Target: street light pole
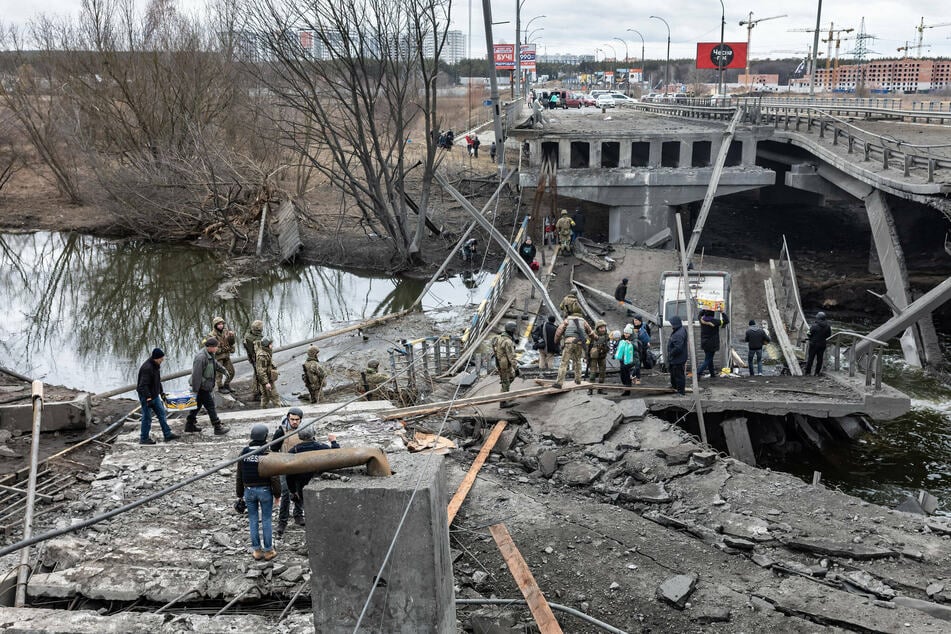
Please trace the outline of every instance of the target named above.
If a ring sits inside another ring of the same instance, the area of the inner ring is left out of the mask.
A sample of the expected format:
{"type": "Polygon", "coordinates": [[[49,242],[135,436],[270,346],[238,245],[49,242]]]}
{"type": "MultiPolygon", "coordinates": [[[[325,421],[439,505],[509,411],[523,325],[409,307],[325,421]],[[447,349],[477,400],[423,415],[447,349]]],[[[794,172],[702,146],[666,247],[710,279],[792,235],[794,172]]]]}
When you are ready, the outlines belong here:
{"type": "Polygon", "coordinates": [[[815,82],[818,58],[818,49],[820,28],[822,0],[818,0],[816,24],[816,28],[814,34],[812,61],[812,71],[810,76],[809,97],[813,99],[815,92],[815,82]]]}
{"type": "MultiPolygon", "coordinates": [[[[624,45],[625,55],[625,67],[629,66],[628,62],[629,58],[629,50],[626,41],[618,37],[614,37],[613,39],[620,42],[624,45]]],[[[630,69],[626,67],[626,78],[625,83],[626,87],[625,94],[629,95],[630,91],[630,69]]]]}
{"type": "Polygon", "coordinates": [[[521,100],[521,52],[520,37],[521,33],[520,18],[521,8],[526,0],[516,0],[516,22],[515,27],[516,31],[515,54],[515,76],[516,80],[515,97],[516,101],[521,100]]]}
{"type": "MultiPolygon", "coordinates": [[[[722,95],[724,91],[724,82],[723,84],[724,72],[723,58],[724,46],[725,20],[725,6],[722,0],[720,0],[721,6],[721,35],[717,58],[717,62],[719,73],[719,82],[718,95],[722,95]]],[[[749,54],[747,50],[747,55],[749,54]]]]}
{"type": "MultiPolygon", "coordinates": [[[[645,58],[645,44],[643,36],[640,32],[632,28],[628,28],[627,31],[629,32],[633,32],[639,36],[642,41],[641,69],[641,83],[643,84],[644,79],[646,73],[644,68],[645,58]]],[[[642,86],[642,91],[643,89],[643,85],[642,86]]]]}
{"type": "Polygon", "coordinates": [[[657,16],[650,16],[650,19],[657,19],[662,21],[667,29],[667,51],[665,67],[665,75],[664,96],[666,97],[668,93],[669,77],[670,44],[671,38],[669,25],[664,18],[657,16]]]}
{"type": "MultiPolygon", "coordinates": [[[[526,36],[524,39],[525,44],[529,44],[529,30],[531,23],[540,18],[547,17],[544,15],[540,15],[532,18],[528,21],[524,30],[526,36]]],[[[521,70],[521,64],[520,60],[521,56],[520,51],[520,44],[518,53],[517,62],[519,73],[519,82],[520,88],[522,83],[521,70]]],[[[526,95],[530,94],[527,80],[525,83],[525,93],[526,95]]],[[[536,60],[535,58],[536,69],[537,71],[537,50],[535,53],[536,60]]],[[[524,0],[522,0],[523,4],[524,0]]]]}

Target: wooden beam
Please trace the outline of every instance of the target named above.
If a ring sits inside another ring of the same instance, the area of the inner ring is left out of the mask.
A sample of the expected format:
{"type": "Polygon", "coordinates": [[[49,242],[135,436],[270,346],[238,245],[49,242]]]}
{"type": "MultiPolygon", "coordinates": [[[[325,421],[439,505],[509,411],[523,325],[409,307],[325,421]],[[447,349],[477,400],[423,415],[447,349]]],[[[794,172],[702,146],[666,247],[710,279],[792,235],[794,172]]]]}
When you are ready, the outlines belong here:
{"type": "Polygon", "coordinates": [[[764,280],[764,285],[767,308],[773,328],[773,333],[777,343],[782,351],[787,368],[792,376],[802,376],[802,370],[795,352],[795,348],[791,342],[786,331],[786,327],[777,304],[773,285],[771,279],[768,278],[764,280]]]}
{"type": "Polygon", "coordinates": [[[489,436],[485,441],[479,453],[475,459],[467,474],[462,481],[456,491],[448,506],[448,524],[451,525],[456,515],[475,481],[478,474],[491,451],[494,447],[506,425],[506,421],[502,420],[497,422],[489,436]]]}
{"type": "Polygon", "coordinates": [[[499,523],[488,527],[512,575],[524,597],[529,607],[541,634],[561,634],[562,630],[535,579],[516,546],[504,524],[499,523]]]}

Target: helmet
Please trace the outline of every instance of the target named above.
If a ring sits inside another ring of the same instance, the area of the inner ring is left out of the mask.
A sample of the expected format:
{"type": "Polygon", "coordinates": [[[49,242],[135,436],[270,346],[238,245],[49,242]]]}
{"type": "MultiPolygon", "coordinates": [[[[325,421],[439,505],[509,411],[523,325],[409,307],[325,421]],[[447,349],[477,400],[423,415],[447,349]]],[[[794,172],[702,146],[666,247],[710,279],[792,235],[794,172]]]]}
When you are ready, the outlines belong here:
{"type": "Polygon", "coordinates": [[[600,319],[596,321],[595,325],[595,329],[602,327],[606,327],[607,325],[605,320],[601,319],[600,319]]]}
{"type": "Polygon", "coordinates": [[[319,348],[315,346],[310,346],[307,351],[308,357],[316,359],[318,356],[319,352],[319,348]]]}
{"type": "Polygon", "coordinates": [[[213,327],[215,327],[219,324],[221,324],[225,323],[225,321],[223,317],[217,316],[215,317],[214,317],[212,321],[213,327]]]}
{"type": "Polygon", "coordinates": [[[315,431],[312,424],[309,426],[298,431],[298,438],[302,441],[312,441],[315,437],[315,431]]]}
{"type": "Polygon", "coordinates": [[[258,319],[253,321],[251,325],[251,330],[254,332],[259,333],[263,331],[263,325],[264,327],[263,321],[258,319]]]}
{"type": "Polygon", "coordinates": [[[378,360],[373,359],[368,362],[367,367],[373,369],[378,369],[380,364],[378,360]]]}
{"type": "Polygon", "coordinates": [[[577,290],[573,289],[567,292],[566,297],[570,296],[573,297],[577,297],[577,290]]]}
{"type": "Polygon", "coordinates": [[[266,347],[268,347],[272,345],[273,341],[270,337],[263,337],[260,342],[261,346],[266,347]]]}
{"type": "Polygon", "coordinates": [[[297,407],[293,407],[288,410],[287,416],[288,415],[289,416],[293,415],[298,417],[302,419],[303,417],[303,413],[301,409],[297,407]]]}
{"type": "Polygon", "coordinates": [[[826,315],[824,312],[820,311],[821,312],[818,312],[816,316],[818,320],[824,320],[826,319],[826,315]]]}
{"type": "Polygon", "coordinates": [[[252,441],[266,441],[268,434],[268,428],[263,424],[258,423],[252,426],[250,433],[250,437],[252,441]]]}
{"type": "Polygon", "coordinates": [[[561,215],[567,215],[568,213],[567,209],[562,209],[561,211],[561,215]]]}
{"type": "Polygon", "coordinates": [[[517,327],[516,323],[513,321],[509,321],[504,325],[505,332],[511,334],[515,334],[517,327]]]}

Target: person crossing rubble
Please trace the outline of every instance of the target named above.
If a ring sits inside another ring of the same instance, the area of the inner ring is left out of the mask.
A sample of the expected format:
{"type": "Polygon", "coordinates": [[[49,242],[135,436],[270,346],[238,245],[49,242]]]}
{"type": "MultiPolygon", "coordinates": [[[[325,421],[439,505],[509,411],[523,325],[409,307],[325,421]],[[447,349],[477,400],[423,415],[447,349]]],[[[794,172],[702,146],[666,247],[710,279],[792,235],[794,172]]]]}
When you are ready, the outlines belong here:
{"type": "Polygon", "coordinates": [[[258,470],[259,462],[268,450],[244,457],[267,443],[268,430],[264,424],[256,424],[251,428],[249,444],[240,451],[241,458],[236,467],[236,494],[239,499],[243,499],[247,508],[252,555],[255,560],[272,560],[277,554],[273,544],[272,533],[272,516],[274,503],[281,501],[281,488],[279,479],[275,476],[269,477],[261,477],[258,470]]]}
{"type": "Polygon", "coordinates": [[[149,358],[140,368],[138,373],[136,390],[139,397],[141,408],[140,444],[147,445],[157,444],[150,438],[151,422],[151,415],[154,411],[163,432],[165,442],[169,442],[181,437],[172,431],[167,422],[167,413],[162,398],[163,394],[160,367],[165,358],[164,352],[159,348],[154,348],[149,358]]]}
{"type": "Polygon", "coordinates": [[[572,232],[575,222],[568,215],[567,209],[562,209],[558,220],[555,226],[559,236],[560,246],[560,252],[570,254],[572,251],[572,241],[571,243],[572,232]]]}
{"type": "Polygon", "coordinates": [[[582,369],[581,362],[584,355],[584,343],[588,337],[592,335],[594,331],[580,313],[573,313],[566,317],[556,331],[555,338],[556,344],[563,341],[562,360],[557,378],[553,386],[558,389],[562,387],[570,365],[574,373],[575,384],[581,384],[582,369]]]}
{"type": "Polygon", "coordinates": [[[196,394],[196,408],[189,413],[186,419],[185,432],[194,433],[200,432],[202,428],[197,425],[197,416],[200,410],[204,407],[208,414],[213,426],[215,435],[223,435],[228,433],[229,429],[222,424],[218,416],[214,399],[212,392],[215,387],[215,376],[218,372],[223,374],[228,371],[218,363],[215,357],[218,347],[218,340],[213,337],[204,341],[204,349],[195,356],[193,363],[193,367],[190,380],[190,387],[196,394]]]}
{"type": "MultiPolygon", "coordinates": [[[[603,320],[598,320],[595,325],[594,332],[588,339],[587,344],[588,350],[587,365],[591,382],[605,383],[608,352],[609,348],[610,336],[607,329],[607,323],[603,320]]],[[[598,389],[598,394],[604,394],[606,390],[598,389]]],[[[588,390],[589,395],[593,393],[593,389],[588,390]]]]}
{"type": "Polygon", "coordinates": [[[218,316],[213,318],[213,327],[211,332],[205,339],[216,338],[219,343],[218,350],[215,354],[216,359],[226,371],[225,375],[216,374],[216,384],[219,392],[225,394],[231,394],[230,384],[236,374],[230,355],[236,351],[236,336],[234,331],[227,329],[226,323],[223,317],[218,316]]]}
{"type": "MultiPolygon", "coordinates": [[[[619,361],[620,379],[623,385],[628,388],[632,386],[632,382],[631,378],[634,370],[638,365],[638,360],[634,344],[634,335],[632,325],[627,325],[623,333],[615,354],[615,359],[619,361]]],[[[630,396],[630,390],[625,390],[621,396],[630,396]]]]}
{"type": "Polygon", "coordinates": [[[702,310],[700,316],[700,345],[705,354],[704,361],[697,370],[697,377],[701,379],[705,371],[709,371],[711,378],[716,378],[718,374],[715,359],[716,352],[720,349],[720,329],[730,323],[726,315],[717,316],[713,310],[702,310]]]}
{"type": "MultiPolygon", "coordinates": [[[[504,393],[509,392],[512,380],[520,375],[517,361],[514,350],[517,326],[514,321],[509,321],[505,324],[504,332],[497,334],[492,341],[492,348],[501,386],[500,391],[504,393]]],[[[512,401],[501,401],[499,406],[505,408],[513,405],[512,401]]]]}
{"type": "Polygon", "coordinates": [[[263,321],[258,319],[252,322],[248,332],[244,338],[243,343],[252,372],[252,383],[253,391],[252,395],[254,399],[259,398],[261,393],[261,387],[258,382],[255,369],[256,353],[257,346],[263,337],[263,321]]]}
{"type": "Polygon", "coordinates": [[[256,348],[255,369],[256,378],[261,387],[261,408],[281,407],[281,399],[278,393],[276,382],[279,375],[276,367],[273,362],[273,340],[268,337],[263,337],[256,348]]]}
{"type": "Polygon", "coordinates": [[[756,362],[756,373],[762,376],[763,372],[762,358],[764,344],[772,342],[765,330],[757,326],[755,320],[751,319],[748,324],[749,326],[744,335],[743,340],[748,343],[748,367],[750,376],[754,376],[754,359],[756,362]]]}
{"type": "Polygon", "coordinates": [[[809,376],[814,361],[816,365],[815,372],[815,376],[821,376],[825,350],[827,345],[827,339],[832,336],[832,330],[826,319],[826,313],[819,311],[816,316],[816,320],[810,327],[808,334],[808,355],[804,375],[809,376]]]}
{"type": "Polygon", "coordinates": [[[576,290],[572,289],[565,296],[562,300],[559,306],[559,311],[565,315],[574,315],[583,316],[583,309],[578,298],[576,290]]]}
{"type": "Polygon", "coordinates": [[[667,362],[670,375],[671,386],[679,395],[685,395],[686,379],[685,368],[688,355],[688,340],[687,333],[680,316],[675,315],[670,318],[672,331],[667,341],[667,362]]]}
{"type": "MultiPolygon", "coordinates": [[[[297,407],[291,407],[273,433],[270,447],[271,451],[288,453],[303,439],[296,432],[303,419],[303,411],[297,407]]],[[[286,529],[290,515],[291,498],[289,494],[289,486],[288,475],[279,475],[281,501],[279,506],[278,525],[276,533],[278,538],[282,537],[286,529]]],[[[303,505],[295,502],[293,514],[295,524],[304,525],[303,512],[303,505]]]]}
{"type": "MultiPolygon", "coordinates": [[[[301,429],[298,433],[300,442],[292,447],[288,453],[294,455],[306,452],[341,448],[334,433],[328,434],[328,444],[316,441],[314,427],[312,425],[301,429]]],[[[290,497],[296,508],[303,509],[303,488],[317,475],[314,471],[305,473],[293,474],[287,474],[287,485],[290,497]]],[[[299,522],[295,514],[295,522],[303,526],[306,522],[302,512],[299,522]]],[[[278,537],[284,532],[279,529],[278,537]]]]}
{"type": "Polygon", "coordinates": [[[538,366],[540,370],[546,370],[551,369],[551,358],[560,352],[559,346],[555,343],[554,338],[557,327],[555,323],[555,317],[550,314],[545,322],[539,324],[533,329],[532,336],[535,344],[535,348],[539,355],[539,362],[538,366]]]}
{"type": "Polygon", "coordinates": [[[364,395],[364,399],[369,401],[376,400],[387,400],[389,395],[385,393],[385,388],[380,387],[390,380],[389,375],[379,371],[380,362],[374,359],[369,361],[366,368],[361,374],[361,378],[363,382],[364,395]]]}
{"type": "Polygon", "coordinates": [[[326,381],[327,373],[319,361],[319,348],[315,346],[309,346],[307,353],[307,359],[303,364],[303,380],[308,391],[310,402],[316,404],[320,402],[323,387],[326,381]]]}

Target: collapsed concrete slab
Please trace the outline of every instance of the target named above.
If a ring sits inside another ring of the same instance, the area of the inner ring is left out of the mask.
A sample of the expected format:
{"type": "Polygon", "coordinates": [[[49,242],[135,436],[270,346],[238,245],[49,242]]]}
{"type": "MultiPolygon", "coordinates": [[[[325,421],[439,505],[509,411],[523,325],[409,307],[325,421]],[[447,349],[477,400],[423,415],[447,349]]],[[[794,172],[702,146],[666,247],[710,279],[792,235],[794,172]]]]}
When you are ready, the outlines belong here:
{"type": "Polygon", "coordinates": [[[540,435],[584,445],[600,443],[609,435],[622,420],[622,414],[614,402],[600,397],[587,395],[581,391],[573,391],[528,403],[521,404],[519,410],[528,422],[532,430],[540,435]]]}

